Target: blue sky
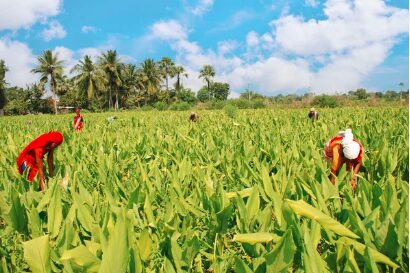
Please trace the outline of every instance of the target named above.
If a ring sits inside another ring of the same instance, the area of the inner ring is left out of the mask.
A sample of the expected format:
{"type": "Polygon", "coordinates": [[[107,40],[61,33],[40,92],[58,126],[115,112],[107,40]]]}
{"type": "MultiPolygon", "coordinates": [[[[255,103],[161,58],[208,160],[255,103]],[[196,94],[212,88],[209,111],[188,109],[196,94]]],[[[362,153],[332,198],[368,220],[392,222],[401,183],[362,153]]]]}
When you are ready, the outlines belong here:
{"type": "Polygon", "coordinates": [[[10,85],[24,86],[39,79],[29,71],[36,65],[36,58],[43,50],[50,49],[58,53],[60,58],[64,60],[67,72],[85,53],[95,57],[107,49],[116,49],[124,61],[138,64],[148,57],[159,61],[164,55],[170,57],[177,63],[184,66],[190,76],[184,80],[184,85],[196,91],[204,84],[198,77],[198,72],[203,65],[209,64],[215,67],[217,81],[228,82],[234,95],[250,88],[266,95],[312,92],[317,93],[327,93],[344,92],[362,87],[374,91],[399,90],[398,82],[403,82],[407,89],[409,80],[408,1],[396,0],[385,1],[379,0],[301,0],[297,1],[281,0],[264,0],[244,1],[226,0],[134,1],[130,0],[104,1],[19,0],[11,1],[0,0],[0,58],[5,60],[10,70],[5,77],[10,85]]]}

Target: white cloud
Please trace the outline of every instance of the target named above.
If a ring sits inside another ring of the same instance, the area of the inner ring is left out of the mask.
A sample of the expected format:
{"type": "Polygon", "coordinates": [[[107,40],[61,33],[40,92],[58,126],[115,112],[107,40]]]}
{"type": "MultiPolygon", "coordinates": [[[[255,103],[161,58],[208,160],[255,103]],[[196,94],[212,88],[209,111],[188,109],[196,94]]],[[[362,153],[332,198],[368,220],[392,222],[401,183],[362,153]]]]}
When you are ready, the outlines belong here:
{"type": "Polygon", "coordinates": [[[229,31],[238,27],[247,21],[251,20],[255,17],[255,13],[252,12],[248,10],[240,10],[236,12],[225,21],[221,23],[217,26],[216,27],[209,30],[209,32],[229,31]]]}
{"type": "Polygon", "coordinates": [[[85,25],[81,27],[81,31],[84,33],[88,33],[93,32],[94,34],[97,30],[97,28],[93,26],[89,26],[85,25]]]}
{"type": "Polygon", "coordinates": [[[101,55],[101,53],[105,50],[103,50],[99,48],[81,48],[83,49],[79,49],[78,52],[81,58],[85,56],[86,55],[90,56],[94,61],[98,58],[97,57],[101,55]]]}
{"type": "Polygon", "coordinates": [[[24,87],[28,84],[36,82],[38,80],[38,76],[31,72],[31,70],[34,66],[37,61],[30,48],[25,44],[21,42],[0,38],[0,59],[4,60],[9,70],[6,74],[6,82],[11,86],[17,86],[24,87]]]}
{"type": "Polygon", "coordinates": [[[286,16],[274,21],[276,40],[280,47],[284,50],[291,53],[303,55],[328,54],[365,46],[375,42],[379,43],[393,38],[400,34],[408,32],[408,10],[400,9],[385,6],[384,2],[380,0],[359,0],[355,1],[354,6],[352,1],[344,0],[330,0],[325,5],[324,11],[328,18],[324,20],[310,20],[306,21],[302,18],[291,15],[286,16]]]}
{"type": "Polygon", "coordinates": [[[201,16],[203,15],[210,10],[213,5],[214,1],[215,0],[198,0],[197,4],[193,7],[188,8],[189,12],[197,16],[201,16]]]}
{"type": "Polygon", "coordinates": [[[328,18],[321,20],[308,20],[292,15],[284,16],[272,22],[275,29],[275,41],[280,50],[288,54],[294,54],[311,62],[319,62],[321,66],[316,73],[312,73],[311,82],[307,87],[312,89],[319,93],[325,92],[346,91],[360,87],[364,78],[368,75],[387,58],[389,52],[394,45],[399,40],[401,35],[408,33],[408,11],[388,6],[381,0],[330,0],[325,3],[324,13],[328,18]]]}
{"type": "Polygon", "coordinates": [[[57,57],[58,59],[63,61],[64,72],[66,75],[70,75],[70,70],[74,67],[77,62],[77,58],[75,58],[75,52],[68,48],[60,46],[58,46],[53,50],[53,54],[57,54],[57,57]]]}
{"type": "Polygon", "coordinates": [[[164,40],[171,40],[186,39],[188,31],[184,28],[181,24],[174,20],[170,20],[166,21],[162,20],[153,25],[151,28],[151,33],[150,37],[159,39],[164,40]]]}
{"type": "Polygon", "coordinates": [[[236,99],[240,97],[240,93],[234,92],[235,91],[230,91],[230,94],[228,95],[228,99],[236,99]]]}
{"type": "Polygon", "coordinates": [[[259,45],[259,38],[257,33],[253,31],[252,31],[248,33],[246,37],[246,43],[248,47],[254,47],[258,45],[259,45]]]}
{"type": "Polygon", "coordinates": [[[386,44],[382,43],[378,44],[374,43],[374,44],[361,48],[354,49],[347,54],[342,54],[333,56],[331,62],[316,73],[313,77],[310,88],[317,93],[354,90],[361,87],[361,82],[363,78],[379,65],[380,65],[387,56],[391,44],[386,44]]]}
{"type": "Polygon", "coordinates": [[[291,61],[276,57],[270,57],[270,58],[247,65],[238,66],[233,71],[222,76],[223,80],[230,83],[232,89],[237,91],[245,89],[248,85],[252,85],[252,89],[262,92],[265,94],[276,94],[280,92],[293,92],[305,88],[309,85],[311,74],[309,71],[309,64],[305,60],[299,59],[291,61]],[[294,75],[298,75],[296,80],[294,75]]]}
{"type": "Polygon", "coordinates": [[[222,41],[218,42],[218,53],[222,55],[230,53],[234,51],[238,46],[238,42],[234,40],[230,40],[226,41],[222,41]]]}
{"type": "Polygon", "coordinates": [[[16,0],[12,1],[2,0],[0,3],[0,30],[10,29],[11,30],[16,30],[20,28],[27,28],[29,27],[38,21],[46,19],[48,17],[57,15],[60,11],[60,7],[62,3],[62,0],[16,0]]]}
{"type": "Polygon", "coordinates": [[[316,7],[318,6],[318,4],[317,0],[305,0],[305,3],[307,6],[316,7]]]}
{"type": "Polygon", "coordinates": [[[48,24],[48,28],[43,30],[41,34],[41,35],[45,41],[49,41],[53,39],[61,39],[65,37],[67,33],[66,32],[63,27],[58,21],[54,20],[48,24]]]}

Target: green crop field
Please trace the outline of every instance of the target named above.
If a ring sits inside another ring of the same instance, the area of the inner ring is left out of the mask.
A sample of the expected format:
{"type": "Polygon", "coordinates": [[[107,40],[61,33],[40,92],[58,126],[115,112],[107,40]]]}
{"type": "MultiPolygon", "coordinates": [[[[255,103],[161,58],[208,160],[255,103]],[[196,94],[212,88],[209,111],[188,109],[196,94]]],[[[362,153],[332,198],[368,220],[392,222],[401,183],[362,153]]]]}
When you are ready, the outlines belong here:
{"type": "Polygon", "coordinates": [[[118,119],[108,123],[107,118],[114,113],[84,114],[85,127],[79,134],[71,130],[72,115],[50,115],[6,117],[0,119],[0,272],[247,272],[408,272],[409,230],[408,192],[409,132],[408,109],[397,108],[351,108],[320,110],[320,122],[311,123],[305,110],[249,110],[228,114],[223,111],[199,111],[200,121],[194,124],[188,122],[189,112],[116,112],[118,119]],[[38,178],[33,186],[18,173],[15,161],[18,154],[32,139],[49,130],[58,130],[64,134],[64,142],[54,153],[55,176],[49,179],[47,191],[38,192],[38,178]],[[324,143],[339,131],[349,127],[366,150],[356,192],[352,192],[347,173],[341,171],[334,187],[328,180],[329,169],[322,155],[324,143]]]}

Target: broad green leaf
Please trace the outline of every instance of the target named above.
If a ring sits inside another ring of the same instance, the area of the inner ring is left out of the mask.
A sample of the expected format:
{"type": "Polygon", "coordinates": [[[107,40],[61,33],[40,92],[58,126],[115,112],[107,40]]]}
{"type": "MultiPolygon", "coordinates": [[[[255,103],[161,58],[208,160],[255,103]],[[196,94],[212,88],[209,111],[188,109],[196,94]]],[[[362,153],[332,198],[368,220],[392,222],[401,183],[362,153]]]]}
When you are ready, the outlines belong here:
{"type": "Polygon", "coordinates": [[[267,168],[264,166],[262,169],[262,177],[263,187],[267,196],[272,200],[274,192],[272,185],[272,182],[269,176],[269,174],[267,168]]]}
{"type": "MultiPolygon", "coordinates": [[[[383,263],[390,266],[394,268],[398,268],[399,266],[393,262],[386,256],[374,249],[367,247],[368,255],[374,260],[372,261],[383,263]]],[[[337,241],[345,245],[349,246],[353,246],[356,251],[361,255],[363,256],[367,254],[365,254],[366,246],[356,241],[346,237],[342,237],[337,241]]]]}
{"type": "Polygon", "coordinates": [[[281,239],[280,237],[272,233],[260,232],[262,233],[258,233],[238,234],[234,235],[233,239],[232,240],[233,242],[246,243],[253,245],[257,243],[264,243],[272,241],[277,242],[281,239]]]}
{"type": "Polygon", "coordinates": [[[42,228],[40,219],[39,214],[36,208],[34,207],[33,206],[30,210],[29,217],[29,223],[31,235],[34,238],[42,235],[42,228]]]}
{"type": "Polygon", "coordinates": [[[52,187],[51,186],[52,192],[52,193],[48,208],[47,209],[48,220],[47,225],[48,230],[50,234],[51,238],[56,238],[59,233],[60,228],[63,216],[62,213],[62,208],[61,197],[60,186],[55,181],[52,187]]]}
{"type": "Polygon", "coordinates": [[[3,273],[9,273],[8,267],[5,257],[2,257],[1,259],[0,272],[3,273]]]}
{"type": "Polygon", "coordinates": [[[164,272],[169,273],[176,273],[174,266],[173,266],[171,261],[167,258],[165,258],[165,262],[164,266],[165,270],[164,272]]]}
{"type": "Polygon", "coordinates": [[[272,251],[265,255],[266,264],[266,268],[267,272],[271,272],[284,273],[288,271],[293,262],[294,256],[296,249],[292,236],[292,233],[289,229],[284,235],[277,243],[272,251]]]}
{"type": "Polygon", "coordinates": [[[372,273],[379,273],[379,271],[376,264],[373,260],[372,254],[371,256],[368,246],[367,248],[366,246],[365,251],[365,271],[367,273],[367,272],[372,273]]]}
{"type": "Polygon", "coordinates": [[[295,213],[301,216],[317,221],[323,228],[333,232],[341,236],[346,236],[354,238],[359,238],[359,237],[343,225],[337,221],[325,214],[319,210],[308,204],[302,200],[294,201],[290,200],[286,200],[289,205],[295,213]]]}
{"type": "Polygon", "coordinates": [[[10,196],[11,204],[10,209],[8,213],[6,218],[10,221],[11,226],[16,230],[22,233],[27,233],[28,222],[27,215],[27,214],[23,205],[20,200],[19,193],[13,188],[15,187],[11,187],[10,196]]]}
{"type": "Polygon", "coordinates": [[[124,273],[126,272],[130,254],[128,248],[128,244],[127,225],[124,211],[120,210],[117,214],[117,218],[113,232],[110,235],[108,246],[106,250],[104,251],[100,268],[98,272],[101,273],[109,273],[113,272],[120,273],[124,273]]]}
{"type": "Polygon", "coordinates": [[[239,258],[235,256],[235,272],[240,273],[252,273],[253,271],[239,258]]]}
{"type": "Polygon", "coordinates": [[[49,235],[43,235],[45,236],[38,237],[29,241],[23,242],[24,252],[24,258],[29,266],[33,273],[47,273],[51,272],[50,258],[49,235]]]}
{"type": "Polygon", "coordinates": [[[149,259],[151,252],[152,245],[152,241],[150,237],[149,232],[147,229],[144,229],[141,233],[140,237],[138,241],[138,247],[141,259],[144,261],[146,261],[149,259]]]}
{"type": "Polygon", "coordinates": [[[238,194],[241,198],[249,197],[252,193],[254,188],[248,188],[240,191],[234,192],[227,192],[226,195],[229,199],[235,198],[238,194]]]}
{"type": "Polygon", "coordinates": [[[69,261],[75,264],[80,269],[85,270],[85,271],[90,273],[94,272],[98,272],[98,271],[100,267],[101,261],[84,246],[82,245],[81,245],[77,247],[76,248],[64,251],[60,259],[62,261],[69,261]]]}
{"type": "Polygon", "coordinates": [[[247,216],[248,222],[251,222],[254,217],[258,214],[259,210],[260,202],[259,193],[257,187],[254,187],[252,193],[247,201],[246,207],[247,211],[247,216]]]}
{"type": "Polygon", "coordinates": [[[148,194],[147,194],[145,198],[144,207],[144,211],[147,218],[148,222],[149,225],[155,227],[156,225],[156,223],[154,215],[152,209],[151,202],[150,202],[148,194]]]}

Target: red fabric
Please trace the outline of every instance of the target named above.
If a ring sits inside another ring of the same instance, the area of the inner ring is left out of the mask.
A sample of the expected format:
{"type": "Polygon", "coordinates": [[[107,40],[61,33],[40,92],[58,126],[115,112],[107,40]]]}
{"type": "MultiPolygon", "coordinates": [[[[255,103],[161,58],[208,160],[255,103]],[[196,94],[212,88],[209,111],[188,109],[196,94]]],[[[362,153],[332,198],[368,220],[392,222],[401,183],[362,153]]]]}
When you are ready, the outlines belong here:
{"type": "Polygon", "coordinates": [[[74,118],[74,122],[75,130],[80,131],[82,129],[83,125],[82,118],[81,114],[77,114],[74,118]],[[77,124],[78,121],[78,126],[77,124]]]}
{"type": "MultiPolygon", "coordinates": [[[[333,143],[337,141],[341,141],[343,138],[343,136],[337,136],[335,137],[334,137],[330,140],[328,142],[325,146],[324,148],[324,152],[325,158],[332,158],[333,155],[332,154],[331,148],[333,143]]],[[[359,154],[357,158],[353,160],[350,160],[350,163],[355,165],[362,161],[363,149],[363,147],[361,143],[355,139],[352,140],[356,142],[360,145],[360,149],[359,154]]]]}
{"type": "Polygon", "coordinates": [[[48,133],[46,133],[38,137],[28,144],[19,155],[17,159],[17,165],[19,173],[23,174],[22,164],[26,161],[26,165],[29,170],[28,180],[31,182],[34,179],[38,172],[38,168],[36,160],[36,154],[42,158],[46,152],[44,148],[49,144],[52,143],[59,145],[63,142],[63,135],[59,132],[55,131],[51,131],[48,133]]]}
{"type": "Polygon", "coordinates": [[[334,137],[328,141],[324,148],[324,154],[326,159],[332,158],[333,156],[331,148],[333,143],[337,141],[341,141],[343,138],[342,136],[338,136],[334,137]]]}

